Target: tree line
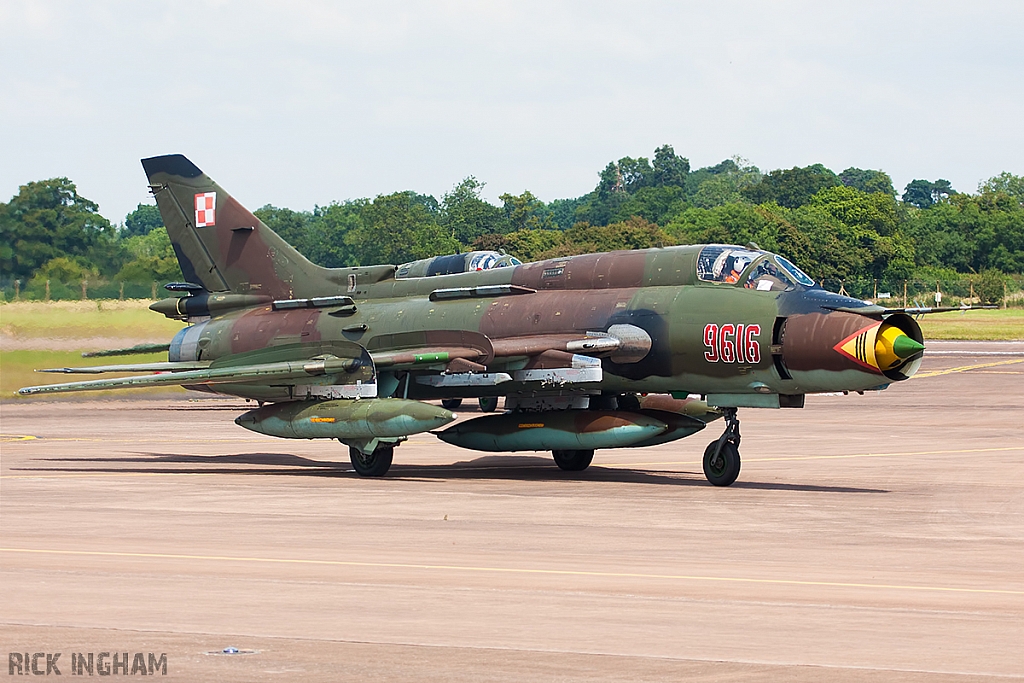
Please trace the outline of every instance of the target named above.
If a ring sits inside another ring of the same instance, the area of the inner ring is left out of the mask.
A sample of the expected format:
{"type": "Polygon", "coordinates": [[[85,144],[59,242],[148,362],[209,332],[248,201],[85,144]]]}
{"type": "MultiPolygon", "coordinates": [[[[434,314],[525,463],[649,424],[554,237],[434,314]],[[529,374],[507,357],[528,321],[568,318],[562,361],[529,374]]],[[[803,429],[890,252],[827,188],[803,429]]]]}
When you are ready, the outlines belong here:
{"type": "MultiPolygon", "coordinates": [[[[625,157],[604,167],[593,190],[581,197],[544,202],[529,191],[501,194],[497,206],[482,198],[483,182],[469,176],[439,198],[409,191],[330,203],[305,211],[265,205],[254,213],[316,264],[331,267],[401,262],[472,249],[500,249],[525,261],[590,252],[709,242],[754,244],[789,257],[817,279],[953,279],[978,272],[1024,274],[1024,177],[1004,172],[981,183],[976,192],[958,192],[945,180],[914,179],[899,194],[884,171],[849,168],[838,174],[820,164],[764,172],[740,157],[695,170],[667,144],[649,157],[625,157]]],[[[38,284],[41,280],[171,281],[182,277],[156,206],[141,204],[117,226],[100,214],[96,204],[78,194],[75,184],[65,177],[26,183],[9,202],[0,204],[0,270],[4,279],[38,284]]]]}

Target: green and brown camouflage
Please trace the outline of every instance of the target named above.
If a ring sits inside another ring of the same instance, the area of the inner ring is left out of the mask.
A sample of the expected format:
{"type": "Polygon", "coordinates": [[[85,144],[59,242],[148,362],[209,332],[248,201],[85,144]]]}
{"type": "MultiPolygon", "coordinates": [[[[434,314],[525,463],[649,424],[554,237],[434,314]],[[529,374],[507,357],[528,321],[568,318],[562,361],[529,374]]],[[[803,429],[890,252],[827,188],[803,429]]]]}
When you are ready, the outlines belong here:
{"type": "MultiPolygon", "coordinates": [[[[739,443],[736,407],[801,407],[807,393],[877,390],[911,377],[920,365],[924,342],[919,325],[902,310],[883,308],[823,290],[787,259],[752,246],[696,245],[581,255],[523,264],[495,252],[439,256],[410,264],[328,269],[309,262],[182,155],[142,160],[186,282],[167,285],[177,295],[152,304],[155,311],[191,323],[170,342],[167,374],[27,388],[22,393],[173,384],[271,402],[401,398],[409,401],[505,396],[508,415],[483,418],[451,427],[441,438],[460,445],[489,444],[488,450],[578,450],[659,443],[691,434],[724,413],[727,431],[713,446],[713,458],[739,443]],[[692,398],[682,404],[642,407],[636,398],[650,393],[692,398]],[[511,429],[509,425],[542,423],[545,428],[511,429]],[[658,411],[688,418],[658,420],[658,411]]],[[[365,459],[366,443],[347,442],[365,459]]],[[[285,410],[302,416],[305,407],[285,410]]]]}

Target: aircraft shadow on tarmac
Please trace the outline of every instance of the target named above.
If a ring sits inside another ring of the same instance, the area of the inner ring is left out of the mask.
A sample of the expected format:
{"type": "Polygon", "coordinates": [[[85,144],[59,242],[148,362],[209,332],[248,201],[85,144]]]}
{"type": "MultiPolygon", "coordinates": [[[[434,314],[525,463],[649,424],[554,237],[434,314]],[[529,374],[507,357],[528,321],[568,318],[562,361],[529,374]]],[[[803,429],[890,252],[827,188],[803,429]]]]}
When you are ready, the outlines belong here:
{"type": "MultiPolygon", "coordinates": [[[[424,465],[395,463],[385,480],[466,480],[559,481],[695,486],[709,486],[702,472],[698,470],[673,472],[640,468],[592,466],[582,472],[562,472],[547,457],[495,455],[450,464],[424,465]]],[[[119,463],[121,467],[16,468],[21,471],[130,473],[135,474],[206,474],[358,478],[348,462],[316,460],[290,454],[258,452],[228,455],[207,455],[140,453],[135,457],[47,458],[41,460],[52,462],[119,463]],[[151,465],[190,464],[203,467],[172,468],[151,465]],[[246,465],[276,466],[258,469],[238,467],[246,465]],[[146,464],[150,467],[124,467],[129,463],[146,464]],[[236,467],[211,467],[211,465],[231,465],[236,467]]],[[[756,482],[739,480],[730,488],[839,493],[890,493],[885,489],[815,485],[779,482],[756,482]]]]}

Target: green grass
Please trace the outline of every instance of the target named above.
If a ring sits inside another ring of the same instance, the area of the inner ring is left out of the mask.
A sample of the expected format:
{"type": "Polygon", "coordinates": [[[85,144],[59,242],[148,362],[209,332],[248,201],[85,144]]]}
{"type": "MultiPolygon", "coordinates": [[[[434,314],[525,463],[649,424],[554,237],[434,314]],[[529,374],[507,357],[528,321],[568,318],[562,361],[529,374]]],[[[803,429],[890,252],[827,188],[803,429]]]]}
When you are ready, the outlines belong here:
{"type": "Polygon", "coordinates": [[[919,322],[926,339],[973,340],[1024,340],[1024,308],[1010,308],[998,310],[974,310],[963,313],[955,312],[927,314],[919,322]]]}
{"type": "Polygon", "coordinates": [[[90,374],[55,374],[34,372],[38,369],[48,368],[167,361],[166,353],[144,354],[112,358],[82,358],[80,352],[18,350],[0,353],[0,400],[41,400],[99,398],[128,398],[132,396],[180,394],[186,391],[177,387],[162,387],[147,389],[113,390],[52,394],[30,397],[19,397],[15,392],[21,387],[126,376],[120,373],[96,375],[90,374]]]}
{"type": "MultiPolygon", "coordinates": [[[[97,348],[96,339],[122,340],[125,346],[147,340],[168,342],[183,325],[148,309],[149,300],[103,301],[20,302],[0,304],[0,332],[6,340],[13,340],[18,348],[0,352],[0,400],[17,399],[16,390],[26,386],[123,376],[119,374],[103,375],[73,375],[37,373],[33,370],[44,368],[167,361],[166,353],[160,353],[101,358],[81,358],[81,350],[97,348]]],[[[123,391],[114,390],[45,395],[20,400],[106,398],[183,393],[178,387],[123,391]]]]}
{"type": "Polygon", "coordinates": [[[104,300],[97,301],[21,302],[0,304],[0,331],[4,336],[22,339],[43,339],[47,338],[80,339],[103,337],[138,339],[169,340],[184,324],[170,319],[148,309],[149,300],[104,300]]]}

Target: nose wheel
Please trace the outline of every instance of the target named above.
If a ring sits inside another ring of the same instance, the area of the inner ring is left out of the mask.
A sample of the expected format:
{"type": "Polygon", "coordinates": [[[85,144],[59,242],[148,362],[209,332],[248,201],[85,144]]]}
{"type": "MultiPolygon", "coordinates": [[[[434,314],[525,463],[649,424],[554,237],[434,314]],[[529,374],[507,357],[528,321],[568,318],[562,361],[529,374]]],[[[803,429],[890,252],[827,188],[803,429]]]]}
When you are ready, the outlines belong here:
{"type": "Polygon", "coordinates": [[[722,435],[715,441],[709,444],[704,453],[703,462],[704,473],[709,482],[716,486],[729,486],[737,479],[741,465],[739,450],[740,439],[739,424],[736,408],[723,408],[726,423],[726,427],[722,435]]]}

